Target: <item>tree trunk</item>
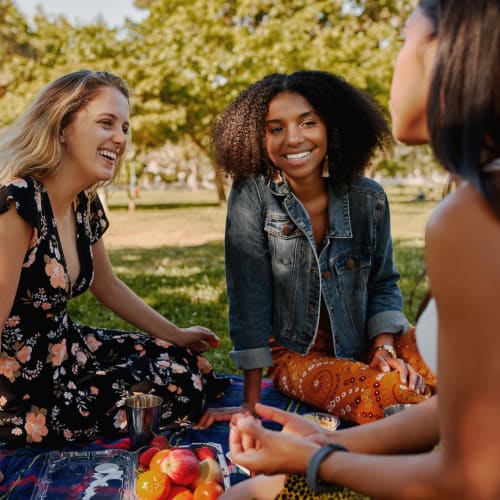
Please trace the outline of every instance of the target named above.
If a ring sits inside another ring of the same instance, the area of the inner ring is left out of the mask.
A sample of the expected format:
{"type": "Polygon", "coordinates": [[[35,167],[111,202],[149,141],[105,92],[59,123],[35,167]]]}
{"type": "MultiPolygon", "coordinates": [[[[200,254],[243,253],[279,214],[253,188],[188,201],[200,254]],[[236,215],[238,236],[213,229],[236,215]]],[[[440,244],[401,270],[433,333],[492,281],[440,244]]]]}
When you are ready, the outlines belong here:
{"type": "Polygon", "coordinates": [[[215,181],[217,192],[219,203],[221,205],[226,205],[227,199],[225,191],[224,180],[220,170],[217,166],[213,160],[211,161],[215,176],[215,181]]]}

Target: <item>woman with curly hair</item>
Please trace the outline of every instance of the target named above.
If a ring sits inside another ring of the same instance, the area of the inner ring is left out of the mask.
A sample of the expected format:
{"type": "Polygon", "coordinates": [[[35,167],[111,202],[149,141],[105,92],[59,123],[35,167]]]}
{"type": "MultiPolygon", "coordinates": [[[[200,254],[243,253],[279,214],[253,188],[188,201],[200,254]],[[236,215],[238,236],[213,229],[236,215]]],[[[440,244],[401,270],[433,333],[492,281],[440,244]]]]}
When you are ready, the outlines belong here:
{"type": "Polygon", "coordinates": [[[225,242],[230,335],[234,345],[232,360],[244,373],[244,406],[251,410],[259,400],[262,369],[269,366],[269,375],[282,393],[353,422],[364,423],[383,417],[384,407],[397,403],[417,403],[429,396],[434,379],[415,348],[413,331],[402,312],[402,299],[398,284],[399,275],[393,262],[388,201],[382,186],[362,175],[375,153],[387,143],[389,132],[381,110],[369,97],[339,77],[323,71],[299,71],[292,74],[273,74],[249,87],[225,111],[217,124],[214,136],[216,161],[234,180],[228,206],[225,242]]]}

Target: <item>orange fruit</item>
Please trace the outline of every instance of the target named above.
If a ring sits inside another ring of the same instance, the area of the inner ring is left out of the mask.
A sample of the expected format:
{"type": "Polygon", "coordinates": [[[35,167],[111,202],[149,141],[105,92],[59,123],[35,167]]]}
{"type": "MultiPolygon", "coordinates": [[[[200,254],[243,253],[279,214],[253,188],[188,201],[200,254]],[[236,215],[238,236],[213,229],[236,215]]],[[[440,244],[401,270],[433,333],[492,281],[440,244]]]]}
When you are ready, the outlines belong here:
{"type": "Polygon", "coordinates": [[[143,500],[160,500],[166,497],[170,489],[170,482],[167,476],[159,471],[149,470],[144,472],[139,473],[136,479],[136,486],[135,488],[138,499],[143,500]]]}
{"type": "Polygon", "coordinates": [[[172,497],[171,496],[172,500],[193,500],[193,494],[190,490],[186,489],[178,493],[172,497]]]}
{"type": "Polygon", "coordinates": [[[194,493],[194,500],[214,500],[218,498],[224,492],[224,488],[218,482],[214,481],[206,481],[201,483],[195,488],[194,493]]]}
{"type": "Polygon", "coordinates": [[[163,449],[155,453],[151,458],[149,465],[149,469],[151,470],[158,471],[164,473],[166,471],[162,468],[162,464],[166,463],[165,462],[166,456],[170,453],[171,449],[167,448],[168,449],[163,449]]]}
{"type": "Polygon", "coordinates": [[[172,486],[166,500],[193,500],[193,493],[186,487],[182,486],[172,485],[172,486]]]}

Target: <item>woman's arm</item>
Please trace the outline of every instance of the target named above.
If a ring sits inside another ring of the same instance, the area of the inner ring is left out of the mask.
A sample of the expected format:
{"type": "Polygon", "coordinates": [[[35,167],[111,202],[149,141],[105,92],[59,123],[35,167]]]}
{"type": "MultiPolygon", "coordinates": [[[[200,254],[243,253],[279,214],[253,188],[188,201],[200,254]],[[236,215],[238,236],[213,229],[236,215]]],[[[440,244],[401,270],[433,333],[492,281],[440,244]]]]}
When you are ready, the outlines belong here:
{"type": "Polygon", "coordinates": [[[252,406],[260,399],[261,369],[272,364],[271,351],[269,347],[269,339],[273,334],[273,278],[269,245],[265,228],[265,205],[255,180],[249,180],[232,189],[229,197],[225,234],[225,259],[229,312],[229,331],[233,346],[231,357],[236,366],[245,372],[244,402],[252,406]]]}
{"type": "MultiPolygon", "coordinates": [[[[439,452],[414,455],[381,455],[335,452],[323,461],[319,469],[319,476],[323,481],[340,484],[358,492],[380,499],[420,499],[425,500],[462,497],[447,496],[440,483],[439,452]]],[[[254,472],[267,474],[294,473],[305,474],[312,457],[321,446],[310,439],[305,439],[290,433],[272,431],[261,426],[259,422],[250,417],[240,417],[231,428],[230,437],[230,445],[231,457],[233,461],[248,468],[254,472]]]]}
{"type": "Polygon", "coordinates": [[[312,440],[322,445],[332,442],[336,442],[344,445],[351,451],[362,453],[377,454],[404,453],[428,451],[435,446],[439,438],[438,415],[438,406],[437,395],[428,400],[415,405],[401,413],[364,425],[359,425],[336,431],[329,431],[297,414],[260,404],[256,406],[256,412],[265,420],[274,420],[283,426],[282,431],[312,440]]]}
{"type": "Polygon", "coordinates": [[[202,352],[206,351],[208,347],[206,343],[213,347],[218,345],[219,340],[214,333],[203,327],[180,328],[173,324],[147,304],[115,275],[113,270],[102,239],[99,239],[93,246],[94,277],[90,289],[97,300],[123,319],[141,330],[161,339],[180,346],[192,348],[197,351],[202,352]]]}
{"type": "Polygon", "coordinates": [[[9,210],[0,215],[0,326],[0,337],[12,307],[19,282],[23,261],[30,242],[32,231],[32,227],[22,218],[19,215],[12,205],[9,210]]]}
{"type": "Polygon", "coordinates": [[[371,341],[375,340],[377,336],[383,333],[394,334],[404,333],[408,327],[408,322],[402,311],[403,305],[403,299],[398,284],[400,275],[394,264],[389,203],[384,192],[383,199],[378,201],[379,205],[373,209],[372,217],[376,217],[375,236],[375,249],[367,285],[368,300],[367,307],[368,331],[371,341]]]}
{"type": "Polygon", "coordinates": [[[259,369],[247,370],[244,371],[244,390],[243,399],[245,404],[250,412],[254,411],[255,404],[260,401],[261,387],[262,373],[262,369],[258,368],[259,369]]]}
{"type": "Polygon", "coordinates": [[[239,406],[208,408],[199,421],[193,427],[195,430],[208,428],[216,422],[227,422],[233,419],[233,415],[253,413],[255,404],[260,400],[262,369],[256,369],[252,370],[244,370],[244,377],[243,404],[239,406]]]}

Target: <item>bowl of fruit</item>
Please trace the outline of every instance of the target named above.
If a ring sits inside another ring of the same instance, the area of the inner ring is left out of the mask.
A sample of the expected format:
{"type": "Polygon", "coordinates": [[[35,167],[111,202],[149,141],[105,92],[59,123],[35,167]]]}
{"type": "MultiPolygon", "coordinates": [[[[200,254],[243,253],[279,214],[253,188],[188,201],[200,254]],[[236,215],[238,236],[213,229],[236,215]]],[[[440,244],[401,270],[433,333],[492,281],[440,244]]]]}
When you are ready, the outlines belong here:
{"type": "Polygon", "coordinates": [[[212,442],[204,443],[192,443],[188,445],[170,446],[167,440],[161,436],[152,440],[150,445],[139,449],[136,453],[136,462],[135,493],[138,500],[213,500],[219,497],[230,485],[230,479],[227,465],[221,445],[212,442]]]}

